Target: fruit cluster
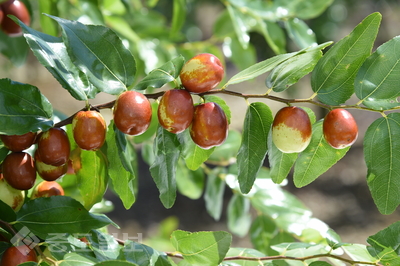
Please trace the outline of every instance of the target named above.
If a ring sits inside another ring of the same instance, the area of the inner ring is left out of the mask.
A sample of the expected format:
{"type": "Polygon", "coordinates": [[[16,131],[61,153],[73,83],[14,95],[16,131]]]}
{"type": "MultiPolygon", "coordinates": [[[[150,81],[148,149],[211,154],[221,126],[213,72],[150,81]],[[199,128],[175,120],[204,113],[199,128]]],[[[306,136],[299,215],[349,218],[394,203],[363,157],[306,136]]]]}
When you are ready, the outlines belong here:
{"type": "MultiPolygon", "coordinates": [[[[180,77],[182,85],[185,89],[173,89],[165,92],[161,98],[159,104],[157,114],[160,125],[168,131],[175,134],[180,133],[190,127],[190,135],[193,141],[201,148],[208,149],[223,143],[227,136],[228,124],[226,115],[220,106],[214,102],[208,102],[194,105],[191,94],[197,94],[206,92],[216,87],[222,79],[224,74],[224,70],[220,61],[215,55],[204,53],[196,56],[187,61],[180,72],[180,77]]],[[[135,91],[126,91],[119,96],[115,103],[113,111],[115,125],[121,132],[131,135],[139,135],[146,131],[150,124],[152,113],[150,102],[143,94],[135,91]]]]}
{"type": "MultiPolygon", "coordinates": [[[[281,151],[285,153],[296,153],[301,152],[307,148],[311,140],[312,132],[312,127],[308,113],[301,108],[293,106],[281,108],[275,116],[272,127],[272,140],[276,147],[281,151]]],[[[341,108],[337,108],[330,111],[325,117],[323,123],[323,136],[327,143],[332,147],[336,149],[342,149],[351,145],[356,141],[358,134],[358,129],[356,121],[349,112],[341,108]]]]}
{"type": "Polygon", "coordinates": [[[29,25],[31,19],[30,14],[26,6],[22,1],[16,0],[9,0],[5,1],[0,1],[0,27],[3,32],[10,36],[18,36],[22,34],[22,30],[20,26],[7,15],[12,15],[21,20],[24,24],[29,25]]]}

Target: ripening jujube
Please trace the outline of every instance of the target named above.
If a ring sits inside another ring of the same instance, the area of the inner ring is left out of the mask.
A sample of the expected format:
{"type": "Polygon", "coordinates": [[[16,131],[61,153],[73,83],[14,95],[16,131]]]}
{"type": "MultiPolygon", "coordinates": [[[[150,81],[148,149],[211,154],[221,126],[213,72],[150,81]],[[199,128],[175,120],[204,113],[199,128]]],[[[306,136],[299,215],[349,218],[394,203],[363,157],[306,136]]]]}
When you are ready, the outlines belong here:
{"type": "Polygon", "coordinates": [[[46,131],[41,133],[37,145],[37,149],[41,159],[45,164],[56,166],[60,166],[66,164],[68,161],[70,153],[70,143],[68,137],[66,133],[63,129],[57,127],[53,127],[46,131]]]}
{"type": "Polygon", "coordinates": [[[221,145],[226,139],[228,134],[228,121],[226,116],[224,112],[220,106],[216,103],[212,102],[208,102],[195,106],[193,120],[190,129],[190,135],[193,141],[200,147],[204,149],[209,149],[213,147],[221,145]]]}
{"type": "Polygon", "coordinates": [[[115,102],[113,112],[115,126],[122,132],[126,134],[135,136],[144,133],[148,128],[150,124],[152,116],[152,110],[151,105],[148,99],[141,93],[134,91],[126,91],[119,95],[119,96],[115,102]]]}
{"type": "Polygon", "coordinates": [[[22,151],[29,148],[34,144],[36,137],[37,134],[34,132],[30,132],[20,135],[0,135],[1,140],[5,146],[7,148],[12,151],[19,152],[17,151],[22,151]]]}
{"type": "Polygon", "coordinates": [[[46,164],[43,162],[38,151],[39,150],[36,150],[34,156],[35,165],[37,173],[39,174],[42,179],[49,181],[53,181],[63,176],[67,173],[68,167],[68,163],[62,164],[64,165],[57,166],[46,164]]]}
{"type": "Polygon", "coordinates": [[[85,150],[97,150],[101,148],[105,141],[106,135],[106,124],[104,119],[102,115],[98,112],[89,110],[90,111],[81,111],[76,114],[73,119],[72,124],[73,136],[75,141],[79,147],[85,150]]]}
{"type": "Polygon", "coordinates": [[[300,108],[293,106],[288,107],[281,108],[276,114],[272,126],[272,140],[276,147],[281,151],[285,153],[297,153],[302,151],[306,149],[311,140],[312,130],[312,126],[307,112],[300,108]]]}
{"type": "Polygon", "coordinates": [[[28,262],[38,262],[38,259],[34,249],[32,249],[29,247],[25,245],[20,245],[22,246],[12,246],[6,249],[3,254],[0,262],[0,266],[16,266],[23,263],[28,262]]]}
{"type": "Polygon", "coordinates": [[[193,119],[194,109],[193,100],[189,92],[185,90],[176,89],[166,91],[160,100],[157,113],[159,122],[161,126],[170,132],[174,133],[178,133],[182,132],[189,127],[193,119]]]}
{"type": "Polygon", "coordinates": [[[325,117],[323,123],[323,132],[325,140],[327,141],[329,145],[336,149],[342,149],[346,147],[351,146],[356,140],[358,136],[358,127],[356,122],[354,118],[348,111],[344,109],[338,108],[330,111],[325,117]]]}
{"type": "Polygon", "coordinates": [[[33,187],[36,179],[36,170],[33,159],[29,153],[23,152],[13,152],[8,154],[4,160],[2,164],[2,168],[3,176],[9,185],[16,189],[23,190],[27,190],[33,187]]]}
{"type": "Polygon", "coordinates": [[[22,34],[22,30],[20,26],[10,18],[9,19],[8,15],[13,15],[23,22],[25,24],[29,26],[31,20],[29,12],[25,5],[22,1],[14,0],[10,0],[1,4],[0,7],[3,13],[3,18],[0,25],[2,30],[7,34],[11,36],[18,36],[22,34]]]}

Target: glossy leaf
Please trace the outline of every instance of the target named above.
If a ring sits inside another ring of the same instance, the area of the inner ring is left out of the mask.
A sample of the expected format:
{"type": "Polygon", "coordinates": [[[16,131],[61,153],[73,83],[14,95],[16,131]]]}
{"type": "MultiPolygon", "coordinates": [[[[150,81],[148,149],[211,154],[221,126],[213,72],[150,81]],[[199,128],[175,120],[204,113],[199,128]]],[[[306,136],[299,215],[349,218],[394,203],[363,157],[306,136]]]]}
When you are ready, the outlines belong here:
{"type": "Polygon", "coordinates": [[[206,232],[194,232],[194,233],[178,230],[172,233],[171,238],[171,242],[177,251],[181,253],[184,259],[191,265],[211,266],[218,265],[224,258],[230,247],[232,236],[227,232],[222,231],[206,232]]]}
{"type": "Polygon", "coordinates": [[[48,100],[39,90],[39,89],[31,85],[15,82],[8,79],[0,79],[0,126],[0,134],[13,135],[21,135],[30,132],[36,132],[40,130],[46,131],[53,126],[53,121],[51,120],[53,112],[52,105],[48,100]]]}
{"type": "Polygon", "coordinates": [[[297,54],[298,53],[295,52],[291,53],[278,55],[260,62],[253,65],[243,70],[232,77],[229,80],[223,87],[227,87],[228,85],[235,84],[249,80],[259,76],[271,70],[275,67],[289,58],[297,54]]]}
{"type": "Polygon", "coordinates": [[[179,75],[182,68],[184,64],[185,60],[183,56],[179,56],[164,64],[160,67],[153,70],[144,78],[137,84],[134,87],[135,90],[143,90],[149,87],[156,88],[160,88],[169,82],[174,81],[179,75]]]}
{"type": "Polygon", "coordinates": [[[165,208],[171,208],[175,202],[176,194],[176,170],[180,153],[179,146],[179,142],[177,138],[176,134],[171,133],[166,130],[160,126],[157,131],[155,142],[155,159],[154,163],[150,167],[150,172],[155,182],[160,194],[160,199],[165,208]]]}
{"type": "Polygon", "coordinates": [[[103,215],[97,215],[90,213],[76,200],[65,196],[54,196],[50,198],[44,197],[31,200],[25,203],[17,214],[17,222],[22,225],[27,227],[37,236],[44,239],[50,234],[59,234],[68,233],[72,234],[77,233],[88,233],[91,229],[95,229],[103,227],[112,223],[110,219],[103,215]]]}
{"type": "Polygon", "coordinates": [[[267,143],[269,130],[271,126],[273,119],[272,113],[270,109],[266,104],[260,102],[256,102],[249,105],[244,121],[243,131],[241,145],[237,155],[238,171],[238,179],[242,193],[248,193],[253,185],[255,179],[264,161],[268,148],[267,143]]]}
{"type": "Polygon", "coordinates": [[[369,57],[365,61],[359,70],[355,80],[355,93],[360,100],[358,104],[363,104],[368,107],[378,110],[384,110],[399,106],[397,99],[400,95],[398,88],[398,75],[400,72],[399,55],[396,51],[400,46],[400,37],[399,35],[378,47],[374,53],[369,57]]]}
{"type": "Polygon", "coordinates": [[[112,121],[108,127],[105,145],[101,148],[106,151],[105,153],[108,159],[107,171],[111,181],[113,190],[118,196],[121,200],[125,208],[128,209],[132,206],[135,201],[136,197],[135,198],[136,180],[135,171],[132,170],[130,171],[125,168],[120,157],[124,157],[124,161],[132,168],[132,159],[130,155],[135,152],[131,146],[126,140],[124,135],[120,131],[116,129],[112,121]],[[125,140],[124,143],[119,142],[118,139],[125,140]],[[118,134],[122,134],[122,136],[117,137],[118,134]]]}
{"type": "Polygon", "coordinates": [[[300,49],[307,48],[307,47],[317,45],[317,42],[315,34],[304,21],[298,18],[291,18],[287,20],[286,19],[285,24],[284,24],[289,36],[296,44],[300,49]]]}
{"type": "Polygon", "coordinates": [[[85,208],[89,210],[95,203],[100,202],[107,188],[108,179],[107,170],[105,163],[105,158],[101,151],[92,151],[80,150],[81,169],[76,172],[78,179],[78,185],[79,189],[85,208]]]}
{"type": "Polygon", "coordinates": [[[76,21],[71,21],[56,17],[49,16],[58,22],[62,29],[63,34],[63,38],[72,61],[79,69],[87,75],[91,83],[101,91],[110,94],[117,95],[126,90],[129,86],[133,84],[136,71],[135,59],[127,48],[126,49],[118,35],[110,29],[100,25],[85,25],[76,21]]]}
{"type": "Polygon", "coordinates": [[[238,236],[242,237],[246,235],[250,227],[252,221],[250,211],[249,213],[250,207],[250,203],[249,199],[244,197],[236,192],[231,198],[228,205],[227,212],[228,225],[229,231],[238,236]]]}
{"type": "Polygon", "coordinates": [[[208,173],[207,180],[204,197],[205,202],[207,211],[214,220],[219,220],[221,216],[223,204],[223,197],[225,189],[225,182],[221,179],[220,174],[225,172],[225,168],[218,167],[213,169],[208,173]]]}
{"type": "Polygon", "coordinates": [[[0,220],[2,220],[8,222],[12,222],[16,220],[16,215],[14,210],[8,205],[1,200],[0,201],[0,220]]]}
{"type": "Polygon", "coordinates": [[[266,79],[266,87],[271,88],[276,92],[281,92],[285,90],[295,83],[300,79],[309,73],[313,70],[315,66],[322,56],[322,51],[320,51],[332,43],[331,42],[327,42],[320,45],[311,47],[304,49],[302,53],[299,53],[285,61],[273,69],[266,79]]]}
{"type": "Polygon", "coordinates": [[[189,131],[190,130],[185,130],[185,131],[179,134],[177,134],[178,139],[180,143],[180,147],[182,156],[184,159],[187,167],[191,170],[195,170],[199,168],[209,157],[212,153],[214,151],[215,147],[212,148],[207,150],[201,148],[195,144],[191,138],[189,131]]]}
{"type": "Polygon", "coordinates": [[[293,166],[298,157],[298,153],[284,153],[279,150],[275,145],[272,140],[272,132],[270,129],[268,140],[268,157],[270,168],[270,176],[274,183],[279,184],[285,180],[293,166]]]}
{"type": "Polygon", "coordinates": [[[84,101],[90,98],[94,98],[99,91],[99,90],[90,83],[87,76],[73,64],[67,52],[67,48],[63,42],[62,38],[49,35],[36,31],[20,22],[20,24],[24,32],[24,36],[32,51],[39,61],[53,76],[75,99],[84,101]]]}
{"type": "Polygon", "coordinates": [[[349,99],[354,92],[354,85],[359,87],[358,82],[353,83],[358,70],[366,58],[370,55],[381,21],[381,15],[378,13],[373,13],[366,18],[348,35],[333,46],[323,57],[316,66],[312,74],[311,81],[312,89],[317,95],[320,101],[327,104],[334,105],[338,105],[343,103],[349,99]]]}
{"type": "Polygon", "coordinates": [[[176,179],[178,191],[183,195],[191,199],[199,199],[203,193],[204,185],[204,173],[203,169],[199,168],[199,169],[193,171],[187,168],[183,160],[179,160],[179,161],[176,173],[176,179]]]}
{"type": "MultiPolygon", "coordinates": [[[[277,8],[281,7],[285,7],[286,11],[284,14],[287,16],[296,17],[303,19],[310,19],[318,16],[328,8],[332,4],[333,0],[324,1],[318,0],[302,0],[298,1],[286,0],[279,0],[273,2],[277,8]]],[[[281,10],[277,9],[277,13],[281,10]]]]}
{"type": "Polygon", "coordinates": [[[312,132],[312,136],[311,141],[307,148],[300,154],[295,164],[294,169],[294,176],[293,176],[295,187],[302,187],[312,182],[322,174],[330,168],[346,154],[350,147],[348,147],[341,149],[335,149],[330,146],[326,141],[323,135],[322,128],[322,120],[313,125],[312,132]]]}
{"type": "Polygon", "coordinates": [[[395,222],[388,227],[369,237],[368,236],[367,242],[372,246],[368,251],[372,256],[380,258],[381,263],[385,265],[397,265],[400,261],[399,255],[400,251],[400,242],[399,238],[400,226],[400,222],[395,222]],[[375,255],[380,254],[377,256],[375,255]]]}
{"type": "Polygon", "coordinates": [[[124,246],[122,251],[123,253],[123,259],[136,264],[140,266],[167,266],[171,265],[166,254],[164,252],[160,252],[144,244],[135,242],[127,241],[124,246]]]}
{"type": "Polygon", "coordinates": [[[400,139],[400,113],[392,113],[387,116],[377,119],[368,128],[364,137],[364,156],[368,171],[367,182],[375,203],[379,210],[383,214],[389,214],[393,212],[400,203],[400,198],[394,195],[397,195],[400,188],[400,142],[396,140],[400,139]]]}

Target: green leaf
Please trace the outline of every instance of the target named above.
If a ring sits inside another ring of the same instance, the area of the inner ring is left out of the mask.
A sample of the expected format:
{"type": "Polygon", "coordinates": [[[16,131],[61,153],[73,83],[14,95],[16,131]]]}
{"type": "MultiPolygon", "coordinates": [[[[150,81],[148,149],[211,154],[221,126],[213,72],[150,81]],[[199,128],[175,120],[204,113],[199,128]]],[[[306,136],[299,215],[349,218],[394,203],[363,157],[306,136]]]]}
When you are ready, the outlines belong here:
{"type": "MultiPolygon", "coordinates": [[[[41,15],[40,18],[40,26],[43,32],[50,35],[56,36],[58,33],[57,23],[53,20],[46,16],[41,15]]],[[[39,0],[39,14],[52,14],[54,15],[58,13],[57,5],[57,1],[39,0]]]]}
{"type": "Polygon", "coordinates": [[[313,125],[312,132],[313,130],[311,141],[307,148],[300,154],[295,164],[294,169],[294,176],[293,176],[295,187],[302,187],[307,185],[312,182],[331,167],[345,155],[350,148],[351,147],[347,147],[343,149],[335,149],[330,146],[326,141],[323,135],[322,128],[322,120],[313,125]]]}
{"type": "Polygon", "coordinates": [[[105,261],[98,263],[97,263],[93,266],[138,266],[138,264],[133,263],[125,261],[119,260],[108,260],[110,261],[105,261]]]}
{"type": "Polygon", "coordinates": [[[86,256],[82,254],[71,253],[67,253],[69,254],[66,254],[62,261],[61,260],[60,266],[91,266],[95,265],[97,260],[94,258],[86,256]]]}
{"type": "Polygon", "coordinates": [[[136,71],[135,59],[127,48],[126,49],[121,40],[115,32],[108,28],[100,25],[85,25],[77,21],[71,21],[48,15],[50,17],[57,21],[62,28],[63,38],[72,61],[79,69],[87,75],[91,83],[101,91],[110,94],[117,95],[126,90],[129,86],[133,84],[136,71]]]}
{"type": "Polygon", "coordinates": [[[26,41],[23,36],[17,37],[11,37],[6,34],[2,31],[0,31],[0,53],[10,60],[14,65],[18,67],[23,65],[26,61],[27,57],[29,53],[29,47],[26,42],[26,41]]]}
{"type": "Polygon", "coordinates": [[[269,130],[271,126],[273,119],[272,113],[270,109],[266,104],[259,102],[249,104],[244,121],[241,145],[237,155],[238,173],[238,179],[242,193],[248,193],[253,185],[255,179],[264,161],[268,148],[267,143],[269,130]]]}
{"type": "MultiPolygon", "coordinates": [[[[311,83],[313,91],[317,94],[319,100],[326,104],[335,105],[341,104],[348,100],[354,92],[354,85],[357,87],[358,82],[354,83],[357,72],[364,61],[370,54],[380,25],[381,17],[380,13],[373,13],[366,18],[348,35],[333,46],[322,58],[316,65],[311,77],[311,83]]],[[[380,72],[375,70],[373,71],[380,72]]]]}
{"type": "Polygon", "coordinates": [[[204,197],[207,212],[216,220],[219,220],[221,216],[223,204],[223,197],[225,189],[225,182],[221,179],[220,174],[225,173],[225,168],[219,167],[215,167],[217,168],[212,169],[208,176],[204,197]]]}
{"type": "Polygon", "coordinates": [[[193,233],[179,230],[172,232],[171,238],[171,242],[177,251],[181,253],[184,259],[191,265],[212,266],[218,265],[224,258],[230,247],[232,236],[227,232],[222,231],[208,232],[195,232],[193,233]]]}
{"type": "Polygon", "coordinates": [[[400,222],[398,221],[386,228],[380,231],[374,235],[368,237],[367,241],[376,251],[380,252],[389,247],[393,249],[399,256],[400,252],[400,241],[399,237],[400,233],[400,222]]]}
{"type": "Polygon", "coordinates": [[[251,226],[249,236],[250,234],[250,239],[253,245],[256,249],[268,254],[268,249],[271,243],[272,238],[278,233],[277,227],[273,219],[265,215],[261,214],[256,217],[253,221],[251,226]]]}
{"type": "Polygon", "coordinates": [[[236,38],[234,38],[226,37],[223,44],[224,53],[235,65],[239,70],[242,70],[256,63],[256,54],[254,46],[250,44],[247,48],[248,49],[243,49],[239,42],[236,38]]]}
{"type": "Polygon", "coordinates": [[[332,249],[336,249],[345,244],[341,242],[341,238],[340,237],[336,232],[331,229],[329,229],[327,233],[326,238],[328,244],[332,249]]]}
{"type": "MultiPolygon", "coordinates": [[[[257,250],[248,248],[230,248],[227,254],[226,253],[226,257],[235,257],[239,256],[251,258],[258,258],[267,256],[263,253],[257,250]]],[[[224,261],[219,265],[224,266],[254,266],[267,265],[264,263],[259,261],[241,260],[239,259],[237,260],[224,261]]]]}
{"type": "Polygon", "coordinates": [[[297,52],[296,52],[291,53],[278,55],[260,62],[253,65],[238,73],[229,79],[229,81],[222,87],[226,88],[228,85],[235,84],[249,80],[259,76],[271,70],[289,58],[297,54],[297,52]]]}
{"type": "Polygon", "coordinates": [[[151,174],[155,182],[160,194],[160,199],[163,204],[165,208],[171,208],[175,202],[176,194],[176,170],[180,154],[179,146],[179,142],[177,138],[176,134],[171,133],[159,126],[156,137],[155,142],[155,160],[150,169],[151,174]]]}
{"type": "Polygon", "coordinates": [[[276,92],[281,92],[285,90],[295,83],[314,69],[314,65],[315,66],[322,56],[322,49],[331,44],[331,42],[327,42],[320,45],[307,48],[303,50],[303,53],[299,53],[285,61],[273,69],[266,79],[266,86],[273,89],[276,92]]]}
{"type": "Polygon", "coordinates": [[[90,83],[87,76],[73,64],[67,52],[67,49],[61,38],[48,35],[34,30],[21,22],[19,22],[24,32],[24,36],[33,53],[39,61],[57,80],[75,99],[84,101],[90,98],[94,98],[99,91],[99,90],[90,83]]]}
{"type": "Polygon", "coordinates": [[[124,260],[135,263],[141,266],[166,266],[171,265],[166,254],[164,252],[160,252],[146,245],[139,243],[135,242],[127,241],[123,248],[124,260]]]}
{"type": "Polygon", "coordinates": [[[346,244],[341,247],[350,258],[357,261],[373,262],[378,261],[370,255],[365,245],[357,244],[346,244]]]}
{"type": "Polygon", "coordinates": [[[284,153],[279,150],[275,145],[272,140],[272,132],[270,129],[268,139],[268,157],[270,169],[270,176],[274,183],[279,184],[285,180],[294,164],[298,157],[298,153],[284,153]]]}
{"type": "Polygon", "coordinates": [[[207,161],[207,162],[211,164],[224,165],[228,165],[233,163],[236,161],[236,157],[239,149],[242,136],[241,133],[235,130],[232,129],[228,131],[228,135],[225,141],[220,145],[216,147],[215,148],[213,152],[209,157],[207,161]]]}
{"type": "Polygon", "coordinates": [[[226,8],[230,16],[237,39],[238,38],[239,42],[243,48],[243,49],[247,49],[250,39],[250,37],[247,31],[249,30],[248,26],[246,22],[246,19],[242,12],[241,12],[233,6],[227,3],[226,8]]]}
{"type": "Polygon", "coordinates": [[[0,125],[7,125],[7,127],[2,126],[0,129],[0,134],[13,135],[21,135],[30,132],[36,132],[40,130],[46,131],[53,126],[53,121],[51,120],[53,112],[52,105],[44,95],[40,92],[38,88],[28,84],[24,84],[12,81],[9,79],[0,79],[0,125]]]}
{"type": "Polygon", "coordinates": [[[387,116],[377,119],[368,128],[364,137],[364,156],[368,171],[367,182],[375,203],[379,210],[383,214],[389,214],[393,212],[400,203],[400,198],[396,196],[400,188],[400,142],[396,140],[400,139],[400,113],[392,113],[387,116]]]}
{"type": "Polygon", "coordinates": [[[288,17],[297,17],[305,20],[317,17],[322,13],[332,4],[333,0],[324,1],[318,0],[302,0],[298,1],[288,0],[279,0],[274,2],[275,6],[278,10],[275,12],[283,13],[279,8],[285,7],[285,15],[288,17]]]}
{"type": "Polygon", "coordinates": [[[264,37],[268,44],[271,48],[275,54],[281,54],[285,53],[286,49],[286,37],[284,32],[282,28],[277,24],[273,22],[271,22],[267,20],[261,20],[261,19],[257,21],[257,26],[256,24],[255,30],[258,30],[264,37]]]}
{"type": "Polygon", "coordinates": [[[190,170],[195,170],[199,168],[209,157],[213,152],[215,148],[215,147],[212,148],[207,150],[201,148],[195,144],[191,138],[189,130],[188,129],[183,132],[179,134],[177,134],[178,139],[180,143],[180,147],[182,156],[184,159],[187,166],[190,170]]]}
{"type": "Polygon", "coordinates": [[[317,45],[317,42],[315,34],[304,21],[298,18],[290,18],[284,22],[286,23],[284,24],[289,36],[296,44],[300,49],[306,48],[310,46],[314,46],[317,45]]]}
{"type": "Polygon", "coordinates": [[[179,160],[179,161],[176,173],[176,180],[178,191],[183,195],[191,199],[199,199],[203,193],[204,185],[204,173],[203,169],[199,168],[199,169],[193,171],[187,168],[183,160],[179,160]]]}
{"type": "Polygon", "coordinates": [[[86,235],[87,239],[90,244],[91,249],[93,250],[97,258],[103,258],[108,260],[111,259],[117,259],[119,255],[120,250],[120,247],[118,243],[112,235],[104,233],[98,230],[91,230],[90,234],[86,235]]]}
{"type": "MultiPolygon", "coordinates": [[[[137,158],[131,156],[131,154],[135,152],[133,148],[130,143],[126,141],[124,133],[120,138],[125,140],[124,147],[122,147],[116,136],[121,131],[117,131],[113,122],[111,121],[108,128],[105,145],[103,145],[102,150],[104,150],[108,160],[107,170],[112,184],[113,191],[118,195],[122,202],[125,208],[128,209],[132,206],[135,201],[135,190],[137,186],[136,181],[135,171],[128,171],[124,166],[120,157],[122,156],[124,160],[128,163],[137,158]]],[[[133,163],[130,163],[131,168],[133,163]]]]}
{"type": "Polygon", "coordinates": [[[109,218],[103,215],[96,215],[88,212],[79,202],[72,198],[64,196],[54,196],[50,198],[43,197],[31,200],[25,203],[17,214],[17,223],[27,227],[38,237],[44,239],[51,234],[58,234],[67,233],[71,234],[78,233],[87,233],[92,229],[97,229],[113,223],[109,218]]]}
{"type": "Polygon", "coordinates": [[[174,0],[173,3],[173,14],[170,35],[172,38],[177,35],[184,24],[185,23],[186,13],[186,2],[183,0],[174,0]]]}
{"type": "Polygon", "coordinates": [[[0,201],[0,220],[6,221],[7,222],[11,222],[15,221],[17,216],[16,215],[15,211],[7,204],[1,200],[0,201]]]}
{"type": "Polygon", "coordinates": [[[230,232],[237,235],[237,236],[242,237],[246,235],[250,227],[252,220],[250,212],[249,213],[250,207],[250,200],[237,193],[235,193],[230,200],[228,205],[227,212],[228,227],[230,232]]]}
{"type": "Polygon", "coordinates": [[[174,81],[179,75],[185,61],[184,57],[181,55],[167,62],[160,67],[153,70],[137,84],[134,87],[135,90],[144,90],[149,87],[156,88],[160,88],[169,82],[174,81]]]}
{"type": "Polygon", "coordinates": [[[398,106],[397,97],[399,97],[400,93],[397,89],[398,81],[398,74],[400,70],[400,57],[396,51],[400,46],[400,37],[399,35],[378,47],[372,55],[368,57],[360,68],[355,80],[355,93],[360,100],[358,104],[363,104],[368,107],[379,110],[386,110],[398,106]]]}
{"type": "Polygon", "coordinates": [[[108,178],[106,165],[104,155],[101,151],[92,151],[80,150],[81,169],[76,172],[78,179],[78,185],[79,189],[85,208],[89,210],[95,203],[100,202],[107,188],[108,178]]]}
{"type": "Polygon", "coordinates": [[[329,263],[324,261],[315,261],[311,263],[310,262],[309,266],[331,266],[333,265],[329,263]]]}

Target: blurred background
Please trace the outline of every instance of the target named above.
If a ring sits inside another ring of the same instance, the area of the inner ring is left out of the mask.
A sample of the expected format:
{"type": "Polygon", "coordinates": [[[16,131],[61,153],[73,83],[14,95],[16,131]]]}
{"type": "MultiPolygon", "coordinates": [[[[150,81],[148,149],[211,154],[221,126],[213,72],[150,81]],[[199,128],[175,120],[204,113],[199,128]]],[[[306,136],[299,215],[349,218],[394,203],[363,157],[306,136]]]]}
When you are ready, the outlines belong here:
{"type": "MultiPolygon", "coordinates": [[[[363,136],[369,124],[380,116],[380,114],[351,110],[359,126],[359,139],[342,160],[311,184],[299,189],[294,187],[290,175],[285,189],[296,195],[312,211],[314,216],[325,222],[339,234],[344,242],[366,244],[367,237],[386,227],[400,218],[399,211],[385,216],[380,214],[374,204],[366,183],[366,170],[362,150],[363,136]]],[[[158,191],[149,173],[149,166],[139,157],[139,192],[136,202],[130,210],[125,210],[117,197],[110,193],[106,193],[106,198],[114,203],[114,209],[107,215],[122,227],[114,232],[127,232],[133,237],[140,233],[145,240],[155,248],[167,242],[170,232],[177,228],[190,231],[207,230],[226,230],[226,206],[231,196],[231,190],[225,190],[226,201],[221,219],[217,222],[206,213],[203,199],[192,200],[178,194],[175,205],[170,209],[165,209],[158,198],[158,191]]],[[[317,17],[305,21],[314,32],[318,43],[329,41],[338,41],[349,33],[361,21],[368,15],[374,12],[380,12],[384,18],[374,48],[400,34],[400,2],[393,0],[334,0],[330,6],[317,17]]],[[[37,60],[31,52],[27,52],[25,59],[13,60],[3,52],[7,50],[1,43],[7,37],[3,34],[0,39],[0,77],[37,86],[59,112],[69,115],[84,107],[84,103],[75,100],[70,95],[37,60]]],[[[200,46],[202,41],[206,40],[221,48],[220,54],[223,58],[227,67],[226,78],[232,77],[241,67],[229,58],[229,52],[224,51],[225,43],[213,38],[216,22],[225,8],[220,1],[188,1],[188,6],[185,23],[182,28],[186,46],[191,48],[181,50],[188,60],[190,55],[188,51],[201,52],[203,48],[208,51],[212,48],[200,46]]],[[[160,51],[156,46],[165,40],[153,37],[150,41],[142,43],[142,60],[139,64],[144,74],[162,63],[161,58],[168,59],[167,50],[173,48],[167,45],[166,51],[160,51]]],[[[261,33],[250,31],[249,35],[253,59],[248,61],[260,61],[276,55],[261,33]]],[[[231,129],[241,130],[246,105],[245,100],[227,96],[222,96],[231,108],[233,121],[231,129]]],[[[297,84],[285,92],[287,98],[308,98],[312,93],[309,76],[306,76],[297,84]]],[[[265,75],[253,81],[230,86],[230,90],[245,91],[249,93],[262,93],[266,91],[264,83],[265,75]]],[[[150,19],[164,19],[170,22],[172,15],[172,1],[160,1],[153,8],[150,19]]],[[[100,94],[90,102],[96,104],[114,100],[115,96],[100,94]]],[[[290,51],[300,50],[298,45],[286,36],[285,50],[290,51]]],[[[248,237],[234,237],[235,245],[251,247],[248,237]]],[[[265,101],[275,112],[284,105],[271,101],[265,101]]],[[[38,12],[34,14],[33,26],[40,30],[40,16],[38,12]]],[[[324,116],[325,111],[308,105],[314,110],[318,120],[324,116]]],[[[59,1],[68,3],[68,7],[73,11],[73,6],[79,4],[77,1],[59,1]]],[[[37,11],[38,1],[30,1],[31,9],[37,11]]],[[[111,111],[101,110],[105,118],[111,119],[111,111]]],[[[75,19],[80,12],[70,12],[68,19],[75,19]]],[[[142,6],[141,10],[144,18],[149,10],[142,6]]],[[[164,33],[154,31],[154,36],[164,33]]]]}

